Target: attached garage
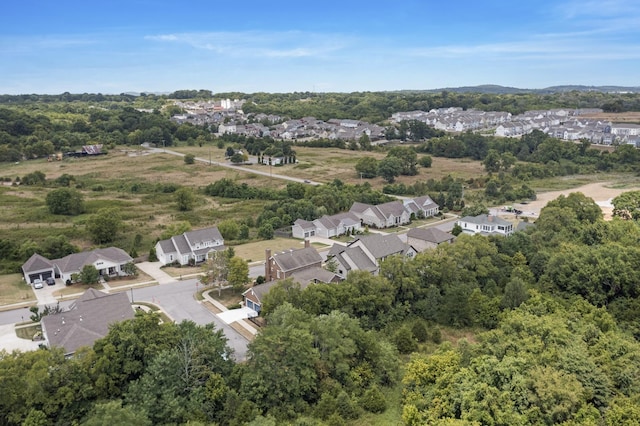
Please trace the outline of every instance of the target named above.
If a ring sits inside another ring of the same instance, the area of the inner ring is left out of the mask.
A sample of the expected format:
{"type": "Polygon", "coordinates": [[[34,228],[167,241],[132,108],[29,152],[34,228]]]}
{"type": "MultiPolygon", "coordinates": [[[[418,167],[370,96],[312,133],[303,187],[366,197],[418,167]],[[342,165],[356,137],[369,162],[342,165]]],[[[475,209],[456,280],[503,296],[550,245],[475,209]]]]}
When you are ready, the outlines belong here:
{"type": "Polygon", "coordinates": [[[23,273],[25,280],[28,284],[32,284],[35,280],[39,279],[43,281],[50,277],[54,277],[54,266],[52,262],[40,255],[34,253],[22,267],[23,273]]]}

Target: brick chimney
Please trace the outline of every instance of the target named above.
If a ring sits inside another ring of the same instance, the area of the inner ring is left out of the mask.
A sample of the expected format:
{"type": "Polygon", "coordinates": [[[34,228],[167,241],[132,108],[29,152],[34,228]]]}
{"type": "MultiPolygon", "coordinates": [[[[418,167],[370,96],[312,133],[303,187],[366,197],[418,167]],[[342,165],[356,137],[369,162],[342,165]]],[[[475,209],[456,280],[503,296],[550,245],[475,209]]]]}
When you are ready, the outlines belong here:
{"type": "Polygon", "coordinates": [[[310,246],[310,241],[309,239],[305,239],[304,242],[304,246],[305,248],[309,248],[310,246]]]}
{"type": "Polygon", "coordinates": [[[269,282],[272,280],[271,273],[271,260],[270,262],[271,254],[271,250],[266,248],[265,253],[265,273],[264,278],[265,276],[265,282],[269,282]]]}

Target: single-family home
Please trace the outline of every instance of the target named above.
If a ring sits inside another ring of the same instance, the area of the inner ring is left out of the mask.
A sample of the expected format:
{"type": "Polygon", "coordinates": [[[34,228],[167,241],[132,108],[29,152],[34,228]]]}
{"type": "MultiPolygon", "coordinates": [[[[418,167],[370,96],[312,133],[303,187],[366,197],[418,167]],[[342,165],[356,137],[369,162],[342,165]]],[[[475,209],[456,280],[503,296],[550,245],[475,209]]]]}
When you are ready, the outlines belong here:
{"type": "Polygon", "coordinates": [[[163,265],[170,264],[176,262],[182,265],[193,264],[203,262],[207,257],[210,252],[224,250],[224,240],[217,227],[206,228],[187,232],[169,239],[163,240],[157,242],[155,248],[158,259],[163,265]]]}
{"type": "Polygon", "coordinates": [[[433,201],[428,195],[424,195],[426,196],[417,197],[413,199],[404,200],[403,203],[406,210],[412,215],[416,217],[429,217],[436,216],[439,212],[439,208],[438,204],[433,201]]]}
{"type": "Polygon", "coordinates": [[[393,235],[373,234],[374,235],[361,236],[352,241],[345,246],[338,244],[334,244],[327,255],[328,262],[335,262],[337,267],[337,274],[341,277],[346,278],[348,273],[354,270],[362,270],[377,274],[379,271],[380,262],[390,256],[397,255],[401,255],[409,257],[413,257],[417,254],[417,250],[408,244],[403,242],[397,235],[393,235]]]}
{"type": "Polygon", "coordinates": [[[412,228],[407,233],[407,243],[413,247],[419,252],[435,248],[441,244],[451,244],[456,237],[451,234],[434,227],[429,228],[412,228]]]}
{"type": "Polygon", "coordinates": [[[305,247],[298,249],[292,249],[285,251],[272,254],[270,248],[265,251],[266,262],[265,263],[265,273],[264,277],[267,282],[274,280],[278,280],[287,278],[291,276],[295,273],[313,267],[321,267],[322,263],[322,258],[315,248],[310,245],[309,240],[305,240],[305,247]]]}
{"type": "Polygon", "coordinates": [[[292,236],[295,238],[305,239],[316,235],[316,228],[313,222],[302,219],[297,219],[292,226],[292,236]]]}
{"type": "Polygon", "coordinates": [[[455,223],[462,228],[462,232],[469,234],[496,235],[509,236],[515,231],[512,223],[493,215],[482,214],[477,216],[467,216],[460,219],[455,223]]]}
{"type": "Polygon", "coordinates": [[[134,318],[135,314],[126,292],[107,294],[94,289],[88,289],[70,306],[68,310],[60,313],[44,316],[41,321],[42,330],[46,345],[50,347],[62,347],[66,356],[71,356],[81,347],[91,347],[95,341],[106,336],[109,330],[109,326],[117,322],[134,318]]]}
{"type": "Polygon", "coordinates": [[[351,212],[345,212],[330,216],[323,216],[320,218],[313,221],[313,225],[315,226],[315,234],[322,237],[329,238],[336,236],[358,232],[361,230],[361,223],[358,216],[351,212]]]}
{"type": "Polygon", "coordinates": [[[86,252],[74,253],[59,259],[49,260],[36,253],[29,258],[22,267],[26,283],[32,284],[37,278],[43,280],[50,277],[60,278],[65,282],[71,279],[72,274],[79,274],[85,265],[93,265],[98,271],[101,276],[122,276],[127,275],[125,265],[134,261],[126,252],[119,248],[113,247],[101,248],[86,252]]]}
{"type": "Polygon", "coordinates": [[[356,202],[351,207],[350,212],[355,214],[363,224],[377,228],[385,228],[402,225],[410,223],[411,218],[410,214],[405,208],[403,202],[399,201],[394,201],[376,205],[372,205],[356,202]]]}

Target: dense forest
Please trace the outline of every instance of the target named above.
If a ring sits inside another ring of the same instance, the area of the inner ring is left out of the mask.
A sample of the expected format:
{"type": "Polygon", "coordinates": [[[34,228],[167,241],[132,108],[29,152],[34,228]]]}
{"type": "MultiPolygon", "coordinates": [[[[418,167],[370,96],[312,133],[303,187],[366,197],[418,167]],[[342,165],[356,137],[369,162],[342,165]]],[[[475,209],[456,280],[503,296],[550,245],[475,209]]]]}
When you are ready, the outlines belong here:
{"type": "Polygon", "coordinates": [[[437,424],[495,424],[632,425],[640,414],[640,354],[639,253],[640,228],[635,219],[604,221],[598,206],[579,192],[560,198],[544,208],[535,226],[505,238],[461,235],[455,243],[421,253],[414,258],[392,257],[382,263],[379,276],[355,271],[341,284],[315,284],[303,289],[287,279],[272,289],[263,303],[266,326],[250,345],[247,362],[235,365],[221,332],[189,323],[160,324],[156,315],[146,313],[114,326],[106,337],[67,361],[58,349],[0,355],[0,412],[2,424],[106,424],[209,424],[295,425],[347,424],[360,418],[374,419],[393,409],[406,425],[437,424]],[[467,330],[467,339],[450,339],[450,332],[457,329],[467,330]],[[400,401],[391,397],[401,391],[400,401]]]}

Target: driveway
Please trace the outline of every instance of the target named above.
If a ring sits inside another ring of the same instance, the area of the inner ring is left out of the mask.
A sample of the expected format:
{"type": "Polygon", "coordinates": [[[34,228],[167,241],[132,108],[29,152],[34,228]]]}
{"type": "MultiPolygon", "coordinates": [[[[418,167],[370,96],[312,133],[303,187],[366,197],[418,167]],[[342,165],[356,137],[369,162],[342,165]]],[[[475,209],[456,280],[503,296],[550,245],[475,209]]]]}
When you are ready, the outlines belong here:
{"type": "Polygon", "coordinates": [[[38,349],[41,342],[35,342],[30,340],[18,338],[15,331],[15,324],[10,324],[8,325],[0,325],[0,348],[10,353],[11,351],[18,350],[24,352],[38,349]]]}
{"type": "Polygon", "coordinates": [[[54,292],[64,287],[64,284],[61,279],[56,279],[56,284],[50,286],[43,282],[43,288],[39,289],[35,289],[31,284],[32,290],[37,298],[39,306],[48,305],[54,305],[58,303],[58,299],[53,295],[54,292]]]}
{"type": "Polygon", "coordinates": [[[136,264],[138,268],[150,276],[160,284],[160,285],[173,283],[178,280],[161,270],[162,263],[158,261],[156,262],[143,262],[136,264]]]}

